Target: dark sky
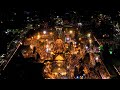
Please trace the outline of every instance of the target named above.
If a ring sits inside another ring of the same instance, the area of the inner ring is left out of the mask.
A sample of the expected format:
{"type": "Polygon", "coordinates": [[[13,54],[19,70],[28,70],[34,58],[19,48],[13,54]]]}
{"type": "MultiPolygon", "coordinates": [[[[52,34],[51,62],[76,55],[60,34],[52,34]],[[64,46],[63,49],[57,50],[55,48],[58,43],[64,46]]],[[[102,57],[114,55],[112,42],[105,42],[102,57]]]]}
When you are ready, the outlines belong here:
{"type": "Polygon", "coordinates": [[[118,8],[113,7],[115,8],[106,7],[108,8],[101,7],[97,7],[95,8],[89,7],[91,8],[88,7],[84,8],[86,7],[81,7],[77,8],[73,7],[74,8],[65,7],[67,8],[61,7],[62,8],[58,7],[54,8],[56,7],[48,7],[50,8],[46,7],[40,8],[33,7],[29,8],[31,7],[23,8],[25,7],[21,8],[0,8],[0,15],[1,15],[6,18],[7,18],[7,15],[8,17],[11,11],[15,12],[13,11],[17,12],[17,15],[21,16],[21,18],[25,10],[26,11],[39,11],[40,15],[43,16],[49,16],[50,13],[55,13],[56,12],[55,16],[56,15],[61,15],[59,16],[64,15],[64,13],[73,11],[77,11],[80,15],[91,15],[95,13],[93,12],[97,13],[96,12],[113,15],[117,13],[118,9],[120,12],[120,9],[118,8]]]}
{"type": "Polygon", "coordinates": [[[21,8],[23,7],[19,8],[21,7],[17,8],[0,8],[0,13],[2,11],[3,12],[12,10],[16,10],[18,12],[23,10],[27,10],[32,11],[37,10],[43,12],[49,12],[51,10],[59,12],[70,11],[70,10],[83,11],[98,11],[96,10],[107,11],[116,10],[120,10],[120,8],[112,7],[70,7],[72,8],[68,7],[39,7],[41,8],[37,7],[31,7],[23,8],[25,7],[21,8]]]}

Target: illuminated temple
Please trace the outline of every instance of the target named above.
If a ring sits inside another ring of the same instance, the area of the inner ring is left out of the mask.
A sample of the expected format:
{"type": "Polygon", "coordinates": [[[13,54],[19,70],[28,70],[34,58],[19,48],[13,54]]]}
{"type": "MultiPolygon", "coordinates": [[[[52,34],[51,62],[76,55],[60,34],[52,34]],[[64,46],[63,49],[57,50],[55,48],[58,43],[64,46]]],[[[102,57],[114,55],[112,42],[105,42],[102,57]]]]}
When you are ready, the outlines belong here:
{"type": "Polygon", "coordinates": [[[38,31],[37,34],[35,34],[32,36],[28,38],[27,37],[23,44],[30,46],[30,50],[24,51],[24,58],[31,57],[31,56],[36,58],[38,60],[35,62],[39,63],[43,63],[45,65],[43,69],[43,77],[46,79],[94,79],[109,78],[109,73],[107,73],[107,70],[103,64],[100,58],[99,54],[93,52],[94,44],[95,43],[91,40],[93,39],[89,34],[89,37],[79,35],[78,39],[76,39],[75,33],[77,32],[79,34],[78,30],[72,30],[68,28],[58,28],[58,27],[54,29],[56,30],[50,31],[38,31]],[[100,63],[100,66],[96,66],[96,63],[100,63]],[[101,69],[104,71],[100,72],[99,73],[99,69],[101,69]],[[38,57],[39,55],[39,59],[38,57]],[[96,59],[97,57],[97,61],[96,59]]]}

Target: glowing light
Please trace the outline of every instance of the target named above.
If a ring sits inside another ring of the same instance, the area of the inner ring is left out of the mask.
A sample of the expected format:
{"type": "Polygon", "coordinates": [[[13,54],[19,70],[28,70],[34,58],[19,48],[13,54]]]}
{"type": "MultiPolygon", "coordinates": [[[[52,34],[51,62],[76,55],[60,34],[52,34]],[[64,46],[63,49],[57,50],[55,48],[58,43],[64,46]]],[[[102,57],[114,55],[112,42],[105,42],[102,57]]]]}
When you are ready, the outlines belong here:
{"type": "Polygon", "coordinates": [[[71,38],[66,38],[67,41],[71,40],[69,39],[71,38]]]}
{"type": "Polygon", "coordinates": [[[55,72],[54,74],[57,75],[59,74],[55,72]]]}
{"type": "Polygon", "coordinates": [[[50,31],[50,35],[53,35],[52,31],[51,33],[50,31]]]}
{"type": "Polygon", "coordinates": [[[96,57],[96,61],[97,60],[100,58],[96,57]]]}
{"type": "Polygon", "coordinates": [[[51,52],[52,55],[55,55],[53,54],[55,53],[51,52]]]}
{"type": "Polygon", "coordinates": [[[71,34],[74,32],[71,30],[68,32],[71,34]]]}
{"type": "Polygon", "coordinates": [[[92,40],[90,38],[89,42],[92,43],[92,40]]]}
{"type": "Polygon", "coordinates": [[[46,52],[49,52],[49,49],[47,47],[46,52]]]}
{"type": "Polygon", "coordinates": [[[30,45],[30,48],[33,49],[35,47],[32,45],[30,45]]]}
{"type": "Polygon", "coordinates": [[[66,75],[66,72],[62,72],[61,75],[66,75]]]}
{"type": "Polygon", "coordinates": [[[58,64],[58,66],[61,66],[61,64],[58,64]]]}
{"type": "Polygon", "coordinates": [[[78,23],[78,26],[82,26],[82,23],[78,23]]]}
{"type": "Polygon", "coordinates": [[[79,38],[80,41],[83,39],[79,38]]]}
{"type": "Polygon", "coordinates": [[[88,46],[86,46],[86,49],[88,49],[88,46]]]}
{"type": "Polygon", "coordinates": [[[58,70],[61,70],[61,68],[58,68],[58,70]]]}
{"type": "Polygon", "coordinates": [[[77,76],[76,79],[79,79],[79,76],[77,76]]]}
{"type": "Polygon", "coordinates": [[[22,45],[22,42],[19,43],[22,45]]]}
{"type": "Polygon", "coordinates": [[[112,53],[112,51],[108,51],[110,52],[111,55],[112,53]]]}
{"type": "Polygon", "coordinates": [[[71,68],[69,67],[71,66],[67,66],[67,69],[71,68]]]}
{"type": "Polygon", "coordinates": [[[40,34],[38,34],[37,37],[37,39],[40,39],[40,34]]]}
{"type": "Polygon", "coordinates": [[[77,43],[78,42],[74,42],[75,46],[77,43]]]}
{"type": "Polygon", "coordinates": [[[43,30],[43,34],[46,34],[48,32],[44,31],[43,30]]]}
{"type": "Polygon", "coordinates": [[[91,37],[91,34],[89,33],[86,35],[89,37],[91,37]]]}
{"type": "Polygon", "coordinates": [[[46,45],[46,48],[50,47],[48,46],[50,45],[46,45]]]}
{"type": "Polygon", "coordinates": [[[48,41],[48,39],[45,40],[48,41]]]}

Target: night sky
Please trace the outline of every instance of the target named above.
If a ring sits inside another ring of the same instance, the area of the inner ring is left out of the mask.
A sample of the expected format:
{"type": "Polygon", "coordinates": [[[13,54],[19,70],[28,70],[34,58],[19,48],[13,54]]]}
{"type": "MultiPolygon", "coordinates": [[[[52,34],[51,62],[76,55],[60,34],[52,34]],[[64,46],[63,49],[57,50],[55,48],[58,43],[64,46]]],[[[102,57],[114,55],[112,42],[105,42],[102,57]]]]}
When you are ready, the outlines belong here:
{"type": "Polygon", "coordinates": [[[20,13],[26,10],[29,11],[38,11],[42,14],[40,15],[46,15],[50,13],[51,12],[55,12],[55,10],[58,15],[62,15],[66,12],[73,11],[77,11],[81,14],[87,13],[88,14],[92,13],[96,11],[100,11],[107,14],[107,13],[110,14],[113,12],[115,12],[119,10],[120,10],[119,8],[113,7],[106,7],[108,8],[104,7],[75,7],[71,8],[67,7],[69,8],[65,7],[67,8],[63,7],[50,7],[46,8],[48,7],[44,8],[46,7],[41,8],[40,6],[40,8],[32,7],[29,7],[25,8],[0,8],[0,14],[5,13],[9,15],[9,12],[14,11],[20,13]]]}

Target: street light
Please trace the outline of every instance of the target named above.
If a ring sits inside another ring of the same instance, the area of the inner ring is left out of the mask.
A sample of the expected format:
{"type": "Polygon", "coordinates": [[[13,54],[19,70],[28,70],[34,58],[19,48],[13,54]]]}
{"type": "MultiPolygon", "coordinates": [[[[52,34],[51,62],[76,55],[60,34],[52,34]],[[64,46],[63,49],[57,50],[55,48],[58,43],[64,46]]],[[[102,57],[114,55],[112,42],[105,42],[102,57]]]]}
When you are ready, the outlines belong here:
{"type": "Polygon", "coordinates": [[[96,57],[95,59],[98,60],[100,58],[96,57]]]}
{"type": "Polygon", "coordinates": [[[87,35],[90,39],[91,35],[89,32],[87,35]]]}
{"type": "Polygon", "coordinates": [[[43,30],[43,34],[46,34],[48,32],[44,31],[43,30]]]}
{"type": "Polygon", "coordinates": [[[88,46],[84,47],[87,49],[88,49],[88,46]]]}
{"type": "Polygon", "coordinates": [[[71,30],[68,32],[71,34],[74,32],[71,30]]]}

